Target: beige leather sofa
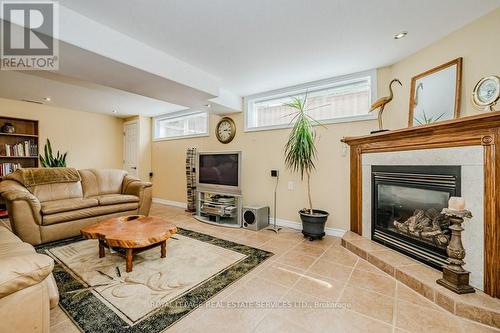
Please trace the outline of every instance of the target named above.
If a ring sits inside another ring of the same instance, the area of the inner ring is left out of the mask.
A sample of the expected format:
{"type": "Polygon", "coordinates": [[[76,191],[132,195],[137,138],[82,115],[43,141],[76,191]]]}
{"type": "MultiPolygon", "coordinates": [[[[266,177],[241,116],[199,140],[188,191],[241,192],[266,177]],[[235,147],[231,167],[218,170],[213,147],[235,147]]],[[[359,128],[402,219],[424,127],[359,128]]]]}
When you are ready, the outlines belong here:
{"type": "Polygon", "coordinates": [[[23,242],[5,227],[0,226],[0,332],[22,332],[49,333],[50,308],[57,306],[59,295],[52,273],[54,262],[51,257],[41,254],[37,254],[32,246],[23,242]]]}
{"type": "Polygon", "coordinates": [[[148,215],[151,206],[152,194],[151,183],[141,181],[127,175],[126,171],[113,169],[99,170],[94,169],[78,170],[71,168],[24,168],[6,176],[4,181],[0,182],[0,194],[6,202],[13,231],[24,241],[34,245],[71,237],[80,234],[80,228],[113,217],[134,214],[148,215]]]}

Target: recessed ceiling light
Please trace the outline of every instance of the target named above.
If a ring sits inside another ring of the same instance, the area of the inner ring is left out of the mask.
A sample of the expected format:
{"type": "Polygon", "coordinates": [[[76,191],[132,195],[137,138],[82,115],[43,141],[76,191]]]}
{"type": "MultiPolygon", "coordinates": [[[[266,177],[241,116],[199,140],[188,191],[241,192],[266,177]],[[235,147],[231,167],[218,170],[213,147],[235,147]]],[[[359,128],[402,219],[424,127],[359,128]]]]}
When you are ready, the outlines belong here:
{"type": "Polygon", "coordinates": [[[112,110],[112,113],[116,114],[117,112],[117,110],[112,110]]]}
{"type": "Polygon", "coordinates": [[[210,108],[211,108],[212,105],[210,104],[205,104],[205,107],[210,108]]]}
{"type": "Polygon", "coordinates": [[[51,97],[45,97],[44,99],[45,101],[50,102],[51,101],[51,97]]]}
{"type": "Polygon", "coordinates": [[[407,36],[408,32],[407,31],[403,31],[394,35],[394,39],[397,39],[395,40],[401,39],[407,36]]]}

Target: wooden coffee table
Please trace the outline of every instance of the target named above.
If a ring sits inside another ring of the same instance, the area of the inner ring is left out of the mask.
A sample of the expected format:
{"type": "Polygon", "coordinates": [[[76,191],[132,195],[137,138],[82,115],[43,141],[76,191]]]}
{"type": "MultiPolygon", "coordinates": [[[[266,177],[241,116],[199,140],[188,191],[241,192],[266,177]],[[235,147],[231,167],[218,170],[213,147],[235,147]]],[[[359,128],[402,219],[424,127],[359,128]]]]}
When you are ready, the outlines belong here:
{"type": "Polygon", "coordinates": [[[166,258],[166,242],[171,236],[177,232],[176,226],[163,219],[158,217],[139,215],[133,215],[114,218],[81,229],[81,234],[88,239],[99,239],[99,258],[105,257],[105,248],[111,248],[126,258],[126,272],[132,272],[132,263],[134,255],[141,252],[161,245],[161,258],[166,258]]]}

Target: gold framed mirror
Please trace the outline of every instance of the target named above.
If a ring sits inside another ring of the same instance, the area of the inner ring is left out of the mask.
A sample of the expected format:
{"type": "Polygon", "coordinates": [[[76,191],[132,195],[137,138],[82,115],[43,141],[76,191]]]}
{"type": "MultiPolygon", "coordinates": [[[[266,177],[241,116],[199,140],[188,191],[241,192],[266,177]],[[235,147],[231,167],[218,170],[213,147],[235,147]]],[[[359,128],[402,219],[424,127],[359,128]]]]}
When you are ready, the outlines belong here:
{"type": "Polygon", "coordinates": [[[414,76],[411,81],[409,112],[409,119],[408,123],[409,127],[425,125],[441,121],[453,119],[459,117],[461,98],[462,58],[458,58],[451,61],[414,76]]]}

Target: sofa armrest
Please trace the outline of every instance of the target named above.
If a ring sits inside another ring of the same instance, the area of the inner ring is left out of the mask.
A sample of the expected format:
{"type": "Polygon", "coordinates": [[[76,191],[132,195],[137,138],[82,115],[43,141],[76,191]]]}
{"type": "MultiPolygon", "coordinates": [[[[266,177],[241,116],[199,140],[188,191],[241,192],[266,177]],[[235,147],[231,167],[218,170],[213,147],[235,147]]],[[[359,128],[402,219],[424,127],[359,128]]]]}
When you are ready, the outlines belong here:
{"type": "Polygon", "coordinates": [[[152,183],[142,181],[136,178],[129,176],[125,176],[123,181],[122,188],[122,194],[126,194],[133,195],[139,197],[139,206],[136,212],[141,215],[149,215],[152,199],[152,183]]]}
{"type": "Polygon", "coordinates": [[[17,256],[0,258],[0,298],[5,297],[15,292],[29,287],[45,280],[53,270],[54,264],[53,259],[46,255],[34,253],[17,256]]]}
{"type": "Polygon", "coordinates": [[[34,220],[39,224],[41,224],[41,205],[38,199],[22,185],[15,181],[9,180],[5,180],[0,182],[0,196],[4,198],[5,200],[10,202],[22,200],[27,202],[31,208],[33,215],[34,220]]]}
{"type": "Polygon", "coordinates": [[[122,194],[137,195],[135,196],[141,197],[142,191],[147,188],[152,186],[152,182],[147,182],[141,181],[141,180],[134,177],[129,176],[125,176],[123,181],[122,188],[122,194]]]}

